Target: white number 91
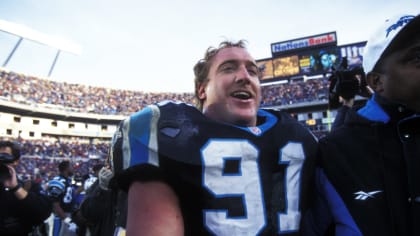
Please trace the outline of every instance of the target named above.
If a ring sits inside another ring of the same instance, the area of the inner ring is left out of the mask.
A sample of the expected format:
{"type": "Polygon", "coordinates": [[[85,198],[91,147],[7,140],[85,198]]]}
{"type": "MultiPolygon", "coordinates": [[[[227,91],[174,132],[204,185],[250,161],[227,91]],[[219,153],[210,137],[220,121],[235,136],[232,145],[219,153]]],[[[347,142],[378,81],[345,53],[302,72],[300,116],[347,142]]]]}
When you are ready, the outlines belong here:
{"type": "MultiPolygon", "coordinates": [[[[203,169],[203,185],[213,194],[218,198],[229,197],[240,197],[242,198],[245,215],[241,217],[228,217],[228,209],[208,210],[204,210],[204,219],[206,227],[212,232],[217,235],[256,235],[263,229],[267,222],[260,179],[259,166],[258,167],[259,149],[248,141],[240,139],[236,140],[230,139],[211,139],[202,149],[203,169]],[[224,168],[226,161],[232,159],[239,160],[239,170],[237,174],[224,174],[224,168]]],[[[304,157],[303,149],[301,143],[289,143],[282,148],[279,160],[279,164],[287,164],[285,182],[287,208],[286,212],[278,213],[279,219],[279,233],[284,232],[290,232],[298,230],[300,215],[298,208],[300,181],[300,171],[303,163],[304,157]]]]}

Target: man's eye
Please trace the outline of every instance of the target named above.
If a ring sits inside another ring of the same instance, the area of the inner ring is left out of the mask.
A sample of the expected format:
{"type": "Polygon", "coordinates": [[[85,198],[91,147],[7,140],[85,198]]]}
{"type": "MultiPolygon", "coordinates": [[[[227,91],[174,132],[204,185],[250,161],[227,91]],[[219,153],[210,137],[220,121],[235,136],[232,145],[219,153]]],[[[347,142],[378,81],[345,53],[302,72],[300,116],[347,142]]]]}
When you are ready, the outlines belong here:
{"type": "Polygon", "coordinates": [[[420,50],[416,49],[412,50],[410,50],[404,55],[403,55],[399,61],[400,63],[407,64],[415,64],[417,66],[420,62],[420,50]]]}
{"type": "Polygon", "coordinates": [[[257,75],[258,73],[259,72],[255,69],[249,69],[248,72],[250,75],[257,75]]]}
{"type": "Polygon", "coordinates": [[[417,50],[409,54],[406,58],[407,62],[410,61],[416,63],[420,62],[420,50],[417,50]]]}
{"type": "Polygon", "coordinates": [[[223,71],[233,71],[235,68],[232,66],[225,66],[224,68],[223,66],[223,71]]]}

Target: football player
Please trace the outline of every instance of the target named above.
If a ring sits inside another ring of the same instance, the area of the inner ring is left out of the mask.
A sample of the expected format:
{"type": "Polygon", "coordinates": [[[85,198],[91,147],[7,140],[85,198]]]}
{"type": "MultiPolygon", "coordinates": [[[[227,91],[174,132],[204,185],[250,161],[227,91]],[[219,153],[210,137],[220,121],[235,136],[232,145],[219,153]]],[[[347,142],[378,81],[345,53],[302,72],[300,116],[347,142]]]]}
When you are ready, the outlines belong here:
{"type": "Polygon", "coordinates": [[[71,185],[71,177],[73,174],[73,167],[69,161],[61,161],[58,167],[59,171],[59,175],[55,176],[53,179],[48,182],[47,193],[51,199],[53,206],[53,212],[54,217],[52,225],[52,236],[60,236],[75,235],[76,228],[77,228],[76,224],[72,222],[71,218],[71,214],[74,209],[75,200],[73,198],[73,189],[71,185]]]}
{"type": "Polygon", "coordinates": [[[113,138],[112,152],[113,166],[119,186],[128,191],[128,208],[127,235],[265,235],[288,234],[293,235],[298,233],[301,213],[305,206],[302,196],[306,196],[316,144],[314,136],[289,115],[279,111],[258,109],[261,97],[260,84],[260,72],[254,59],[246,49],[244,41],[234,42],[224,41],[216,48],[209,48],[202,59],[194,66],[197,107],[181,103],[165,102],[150,106],[124,120],[113,138]]]}

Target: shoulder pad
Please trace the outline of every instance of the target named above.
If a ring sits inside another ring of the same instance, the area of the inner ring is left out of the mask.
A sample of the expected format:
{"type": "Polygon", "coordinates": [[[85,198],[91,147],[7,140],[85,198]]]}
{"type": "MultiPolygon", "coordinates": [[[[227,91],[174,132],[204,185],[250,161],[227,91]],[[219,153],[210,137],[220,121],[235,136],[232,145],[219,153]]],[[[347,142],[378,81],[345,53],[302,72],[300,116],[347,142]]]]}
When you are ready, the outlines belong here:
{"type": "Polygon", "coordinates": [[[65,192],[65,184],[55,178],[57,178],[56,176],[54,179],[48,182],[47,192],[48,196],[53,197],[58,197],[65,192]]]}

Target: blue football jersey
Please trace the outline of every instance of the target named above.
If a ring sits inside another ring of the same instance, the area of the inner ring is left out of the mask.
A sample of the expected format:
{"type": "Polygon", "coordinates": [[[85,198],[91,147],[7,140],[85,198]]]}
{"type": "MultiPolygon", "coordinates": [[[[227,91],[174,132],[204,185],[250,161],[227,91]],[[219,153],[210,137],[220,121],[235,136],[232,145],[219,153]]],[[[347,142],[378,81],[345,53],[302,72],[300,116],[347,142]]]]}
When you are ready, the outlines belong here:
{"type": "Polygon", "coordinates": [[[119,185],[126,189],[132,181],[144,181],[157,180],[164,181],[170,185],[178,196],[184,219],[186,235],[294,235],[298,232],[301,215],[302,197],[307,188],[306,183],[311,175],[312,165],[316,149],[316,141],[313,135],[287,114],[280,111],[258,110],[258,125],[254,127],[243,127],[217,122],[206,117],[194,107],[183,103],[168,102],[150,106],[124,120],[115,134],[112,143],[112,163],[119,185]]]}

